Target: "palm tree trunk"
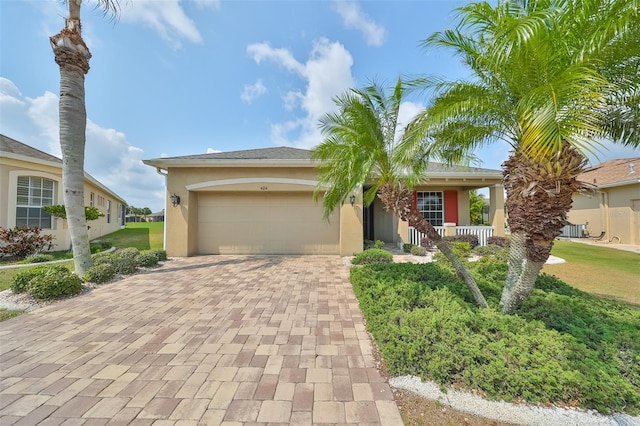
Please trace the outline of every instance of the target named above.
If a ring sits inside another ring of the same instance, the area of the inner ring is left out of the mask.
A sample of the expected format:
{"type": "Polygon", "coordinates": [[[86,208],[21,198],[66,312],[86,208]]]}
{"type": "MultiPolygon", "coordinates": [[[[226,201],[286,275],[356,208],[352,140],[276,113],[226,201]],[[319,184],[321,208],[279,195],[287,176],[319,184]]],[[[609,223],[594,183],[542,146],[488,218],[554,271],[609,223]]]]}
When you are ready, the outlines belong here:
{"type": "Polygon", "coordinates": [[[63,195],[74,257],[75,273],[80,276],[84,275],[92,263],[84,205],[84,163],[86,120],[84,76],[89,71],[89,59],[91,55],[81,36],[79,15],[80,1],[69,0],[69,17],[63,30],[58,34],[50,38],[56,61],[60,68],[60,98],[59,103],[60,141],[63,161],[62,172],[63,195]]]}
{"type": "Polygon", "coordinates": [[[390,184],[383,185],[380,190],[379,197],[382,201],[386,209],[390,210],[402,220],[411,223],[420,232],[424,233],[427,237],[435,242],[436,246],[451,263],[458,277],[462,279],[473,296],[476,303],[480,308],[487,308],[488,304],[477,284],[465,266],[455,253],[451,249],[450,244],[441,237],[434,228],[423,216],[414,204],[412,193],[401,182],[396,189],[390,184]]]}
{"type": "Polygon", "coordinates": [[[586,164],[586,159],[567,144],[550,159],[533,159],[517,151],[503,164],[505,177],[504,181],[507,194],[508,221],[512,232],[511,237],[507,277],[501,297],[500,305],[502,313],[513,314],[533,290],[537,276],[550,255],[554,239],[560,235],[563,226],[567,224],[567,214],[572,204],[572,196],[575,192],[587,189],[587,185],[577,180],[577,176],[581,173],[586,164]]]}

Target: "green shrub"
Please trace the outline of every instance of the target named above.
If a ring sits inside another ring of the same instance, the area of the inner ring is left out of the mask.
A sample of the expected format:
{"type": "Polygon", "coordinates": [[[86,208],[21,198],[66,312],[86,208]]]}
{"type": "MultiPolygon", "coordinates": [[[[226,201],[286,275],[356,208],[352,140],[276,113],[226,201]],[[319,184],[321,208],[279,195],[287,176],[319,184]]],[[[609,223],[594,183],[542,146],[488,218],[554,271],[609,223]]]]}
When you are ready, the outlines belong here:
{"type": "Polygon", "coordinates": [[[410,253],[412,248],[416,246],[415,245],[410,243],[404,243],[403,246],[403,252],[406,253],[410,253]]]}
{"type": "Polygon", "coordinates": [[[94,265],[109,263],[113,266],[116,274],[125,275],[133,274],[136,271],[137,267],[136,257],[140,254],[139,250],[135,248],[123,248],[107,254],[103,254],[99,255],[94,258],[94,265]]]}
{"type": "Polygon", "coordinates": [[[111,248],[112,244],[106,241],[96,241],[98,240],[91,242],[90,245],[91,253],[100,253],[111,248]]]}
{"type": "Polygon", "coordinates": [[[443,238],[445,241],[449,241],[453,246],[453,243],[468,243],[471,249],[479,245],[478,235],[472,234],[459,234],[461,235],[450,236],[446,236],[443,238]]]}
{"type": "Polygon", "coordinates": [[[141,267],[150,267],[154,266],[158,264],[158,259],[155,253],[149,252],[144,252],[139,254],[136,258],[136,264],[141,267]]]}
{"type": "Polygon", "coordinates": [[[352,260],[352,264],[356,265],[360,265],[378,263],[393,263],[393,257],[391,253],[385,250],[373,248],[374,249],[368,249],[355,255],[354,259],[352,260]]]}
{"type": "Polygon", "coordinates": [[[82,289],[82,281],[79,277],[72,273],[65,267],[58,265],[55,265],[43,268],[43,274],[38,274],[31,279],[27,287],[28,292],[36,299],[45,300],[49,300],[79,293],[82,289]]]}
{"type": "Polygon", "coordinates": [[[89,268],[83,278],[86,281],[94,283],[103,283],[108,281],[112,279],[115,275],[115,269],[111,263],[102,263],[93,266],[89,268]]]}
{"type": "Polygon", "coordinates": [[[471,253],[472,245],[467,242],[455,241],[451,243],[451,247],[452,251],[459,257],[462,258],[466,258],[470,257],[471,253]]]}
{"type": "MultiPolygon", "coordinates": [[[[391,374],[413,374],[436,381],[440,384],[479,391],[491,398],[539,403],[571,404],[605,413],[621,411],[634,415],[640,411],[640,311],[575,290],[554,277],[541,274],[532,295],[526,299],[517,315],[504,315],[493,309],[477,309],[466,287],[449,269],[433,263],[421,264],[386,264],[376,264],[351,269],[351,281],[370,330],[380,348],[391,374]]],[[[470,264],[470,269],[491,306],[497,306],[507,270],[506,264],[488,256],[470,264]]]]}
{"type": "Polygon", "coordinates": [[[36,268],[31,268],[23,270],[19,272],[13,277],[10,288],[15,293],[23,293],[27,291],[29,282],[36,276],[44,273],[44,267],[38,267],[36,268]]]}
{"type": "Polygon", "coordinates": [[[373,248],[380,249],[384,248],[385,244],[384,241],[380,240],[376,240],[373,245],[373,248]]]}
{"type": "Polygon", "coordinates": [[[414,246],[410,248],[410,253],[415,256],[426,256],[427,251],[426,248],[419,246],[414,246]]]}
{"type": "Polygon", "coordinates": [[[487,244],[489,245],[482,246],[480,245],[472,249],[473,254],[475,254],[482,257],[483,256],[489,256],[494,255],[499,252],[504,251],[504,247],[494,244],[487,244]]]}
{"type": "Polygon", "coordinates": [[[161,249],[155,249],[157,250],[153,250],[149,251],[149,253],[153,253],[156,258],[158,261],[159,262],[168,260],[167,259],[167,254],[165,250],[161,249]]]}
{"type": "Polygon", "coordinates": [[[19,263],[31,264],[29,263],[40,263],[52,261],[54,260],[54,256],[49,254],[35,254],[27,256],[22,262],[19,263]]]}

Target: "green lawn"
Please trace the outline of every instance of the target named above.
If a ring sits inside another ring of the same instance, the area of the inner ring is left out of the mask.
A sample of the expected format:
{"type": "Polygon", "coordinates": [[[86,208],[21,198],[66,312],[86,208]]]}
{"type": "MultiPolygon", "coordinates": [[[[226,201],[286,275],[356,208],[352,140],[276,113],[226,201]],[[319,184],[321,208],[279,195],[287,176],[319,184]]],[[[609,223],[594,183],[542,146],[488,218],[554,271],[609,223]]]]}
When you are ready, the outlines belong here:
{"type": "Polygon", "coordinates": [[[142,222],[140,223],[127,223],[125,228],[110,234],[105,235],[99,238],[99,240],[111,243],[115,248],[134,247],[140,250],[163,249],[163,237],[164,223],[160,222],[148,223],[142,222]]]}
{"type": "Polygon", "coordinates": [[[566,263],[551,265],[545,265],[543,272],[554,275],[573,287],[593,294],[626,302],[640,308],[640,254],[615,249],[565,241],[555,241],[552,255],[562,258],[566,263]]]}

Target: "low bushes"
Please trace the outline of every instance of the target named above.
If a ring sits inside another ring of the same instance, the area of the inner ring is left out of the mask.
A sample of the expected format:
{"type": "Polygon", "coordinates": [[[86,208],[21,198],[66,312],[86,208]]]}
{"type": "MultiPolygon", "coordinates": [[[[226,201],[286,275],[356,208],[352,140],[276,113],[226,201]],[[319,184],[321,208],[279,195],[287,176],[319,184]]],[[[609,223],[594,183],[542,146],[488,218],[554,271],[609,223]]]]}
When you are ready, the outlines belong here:
{"type": "Polygon", "coordinates": [[[123,248],[110,253],[98,255],[94,258],[94,265],[111,264],[115,270],[115,274],[126,275],[132,274],[136,271],[137,265],[136,258],[140,253],[138,249],[134,248],[123,248]]]}
{"type": "Polygon", "coordinates": [[[421,246],[412,246],[410,250],[410,254],[416,256],[426,256],[427,251],[426,248],[425,248],[421,246]]]}
{"type": "Polygon", "coordinates": [[[410,243],[404,243],[403,246],[403,252],[406,253],[410,253],[412,248],[416,246],[415,245],[410,243]]]}
{"type": "Polygon", "coordinates": [[[37,299],[42,300],[49,300],[79,293],[82,289],[82,280],[77,276],[71,273],[66,267],[59,265],[34,268],[19,272],[12,280],[11,289],[16,293],[20,293],[27,292],[37,299]]]}
{"type": "Polygon", "coordinates": [[[95,283],[101,283],[109,281],[116,275],[128,275],[136,272],[138,267],[152,267],[158,264],[158,262],[167,260],[166,250],[153,250],[141,252],[135,248],[124,248],[109,253],[99,254],[94,257],[94,266],[91,267],[83,278],[87,281],[95,283]]]}
{"type": "Polygon", "coordinates": [[[27,263],[25,264],[34,263],[40,263],[52,261],[54,260],[54,256],[49,254],[43,254],[39,253],[41,254],[35,254],[27,256],[21,263],[27,263]]]}
{"type": "Polygon", "coordinates": [[[83,278],[86,281],[99,284],[109,281],[114,278],[116,273],[115,269],[111,263],[100,263],[89,268],[83,278]]]}
{"type": "Polygon", "coordinates": [[[144,252],[136,256],[135,260],[137,265],[141,267],[151,267],[157,265],[158,261],[158,257],[154,253],[148,252],[144,252]]]}
{"type": "Polygon", "coordinates": [[[27,287],[30,294],[37,299],[44,300],[49,300],[79,293],[82,289],[82,282],[81,278],[71,272],[66,268],[62,266],[54,266],[43,268],[43,272],[32,278],[27,287]]]}
{"type": "MultiPolygon", "coordinates": [[[[603,412],[622,411],[634,414],[640,410],[640,313],[623,305],[597,298],[571,288],[556,278],[544,274],[539,277],[536,288],[516,315],[503,315],[495,309],[477,309],[467,289],[452,271],[437,264],[379,264],[351,269],[351,281],[367,321],[368,327],[378,343],[391,375],[414,374],[441,384],[474,389],[490,398],[541,403],[554,403],[574,405],[603,412]]],[[[468,265],[490,305],[497,306],[507,269],[503,262],[487,257],[468,265]]]]}
{"type": "Polygon", "coordinates": [[[393,263],[393,257],[391,253],[385,250],[376,248],[372,248],[356,254],[351,263],[355,265],[360,265],[380,263],[393,263]]]}

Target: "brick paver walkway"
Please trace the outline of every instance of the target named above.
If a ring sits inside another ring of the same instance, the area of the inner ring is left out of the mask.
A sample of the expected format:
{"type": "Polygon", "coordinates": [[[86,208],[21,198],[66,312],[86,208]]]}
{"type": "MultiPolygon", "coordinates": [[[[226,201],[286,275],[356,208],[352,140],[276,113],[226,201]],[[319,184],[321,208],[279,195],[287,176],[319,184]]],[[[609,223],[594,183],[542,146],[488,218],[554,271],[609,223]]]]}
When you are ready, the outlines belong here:
{"type": "Polygon", "coordinates": [[[210,256],[172,260],[158,269],[100,287],[88,293],[0,323],[0,425],[168,425],[357,423],[398,425],[403,424],[390,389],[374,366],[371,346],[355,296],[348,281],[348,270],[336,256],[210,256]]]}

